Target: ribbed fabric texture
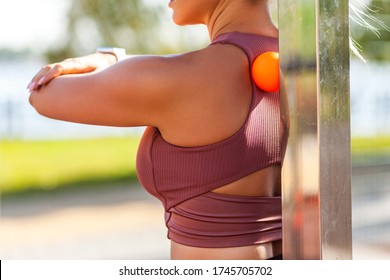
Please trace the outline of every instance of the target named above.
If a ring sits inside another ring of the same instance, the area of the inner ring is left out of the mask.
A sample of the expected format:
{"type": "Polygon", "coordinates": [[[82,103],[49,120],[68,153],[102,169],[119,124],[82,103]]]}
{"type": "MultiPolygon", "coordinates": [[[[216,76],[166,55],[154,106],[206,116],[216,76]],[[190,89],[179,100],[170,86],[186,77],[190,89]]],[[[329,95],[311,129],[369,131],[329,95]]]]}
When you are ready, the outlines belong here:
{"type": "Polygon", "coordinates": [[[245,246],[264,243],[282,239],[281,201],[281,197],[259,197],[237,196],[225,195],[209,192],[188,200],[178,205],[171,208],[170,215],[166,215],[166,223],[169,229],[168,237],[176,242],[184,245],[197,247],[218,248],[245,246]]]}
{"type": "MultiPolygon", "coordinates": [[[[256,171],[275,164],[280,164],[282,128],[280,118],[279,93],[266,93],[257,88],[252,81],[252,101],[247,119],[241,129],[226,140],[206,146],[189,148],[172,145],[164,140],[156,127],[148,127],[143,136],[139,148],[137,158],[137,174],[141,183],[147,191],[161,200],[167,212],[173,207],[189,199],[200,195],[244,177],[256,171]]],[[[245,33],[233,32],[220,35],[211,44],[233,44],[245,51],[251,66],[256,57],[265,51],[278,51],[278,40],[274,38],[245,33]]]]}

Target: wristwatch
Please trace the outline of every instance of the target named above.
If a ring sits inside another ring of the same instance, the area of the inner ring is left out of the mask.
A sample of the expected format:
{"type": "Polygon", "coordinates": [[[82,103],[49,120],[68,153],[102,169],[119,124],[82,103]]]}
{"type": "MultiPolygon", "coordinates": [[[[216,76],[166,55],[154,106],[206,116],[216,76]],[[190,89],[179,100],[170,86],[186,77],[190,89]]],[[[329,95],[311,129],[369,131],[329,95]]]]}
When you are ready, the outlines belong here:
{"type": "Polygon", "coordinates": [[[121,48],[105,47],[100,47],[96,49],[96,51],[97,53],[112,54],[116,56],[118,62],[125,59],[127,57],[125,49],[121,48]]]}

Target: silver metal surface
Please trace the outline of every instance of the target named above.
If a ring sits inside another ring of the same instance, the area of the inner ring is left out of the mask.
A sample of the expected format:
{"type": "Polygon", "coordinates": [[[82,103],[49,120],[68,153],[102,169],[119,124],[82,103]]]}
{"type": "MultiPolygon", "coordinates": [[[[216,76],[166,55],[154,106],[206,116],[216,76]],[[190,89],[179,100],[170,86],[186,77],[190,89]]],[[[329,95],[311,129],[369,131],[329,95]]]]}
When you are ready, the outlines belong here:
{"type": "Polygon", "coordinates": [[[340,0],[279,0],[280,60],[289,105],[290,125],[290,135],[283,170],[283,242],[285,259],[352,259],[351,202],[350,126],[349,105],[349,54],[348,1],[340,0]]]}

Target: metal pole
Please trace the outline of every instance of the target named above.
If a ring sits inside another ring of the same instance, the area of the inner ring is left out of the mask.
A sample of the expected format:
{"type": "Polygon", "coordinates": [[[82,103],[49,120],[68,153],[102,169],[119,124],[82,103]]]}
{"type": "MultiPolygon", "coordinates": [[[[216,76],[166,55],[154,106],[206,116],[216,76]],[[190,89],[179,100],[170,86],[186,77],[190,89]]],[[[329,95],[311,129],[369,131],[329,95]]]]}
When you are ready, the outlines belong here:
{"type": "Polygon", "coordinates": [[[348,0],[279,0],[280,60],[289,105],[290,125],[290,135],[283,170],[283,242],[285,259],[352,259],[351,204],[350,124],[349,99],[349,33],[348,0]]]}

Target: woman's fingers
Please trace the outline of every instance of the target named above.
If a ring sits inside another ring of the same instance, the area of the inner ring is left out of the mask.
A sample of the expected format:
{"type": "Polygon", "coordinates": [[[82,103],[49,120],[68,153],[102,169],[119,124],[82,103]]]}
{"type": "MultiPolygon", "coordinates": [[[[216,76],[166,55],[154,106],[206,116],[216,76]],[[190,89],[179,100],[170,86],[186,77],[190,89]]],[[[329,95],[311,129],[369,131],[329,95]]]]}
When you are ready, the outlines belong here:
{"type": "Polygon", "coordinates": [[[47,72],[44,73],[39,79],[39,81],[37,78],[37,87],[39,87],[43,86],[47,84],[52,80],[57,77],[64,74],[67,74],[64,70],[63,66],[60,64],[54,64],[56,65],[51,65],[48,68],[47,72]]]}
{"type": "Polygon", "coordinates": [[[30,91],[37,90],[41,87],[47,85],[51,81],[57,77],[61,75],[72,74],[77,74],[86,73],[94,71],[99,67],[103,67],[108,66],[116,62],[115,57],[109,54],[96,53],[82,57],[74,58],[67,59],[61,62],[47,65],[42,68],[33,78],[27,87],[30,91]]]}
{"type": "Polygon", "coordinates": [[[52,80],[57,77],[63,74],[63,67],[59,64],[50,64],[52,65],[47,65],[42,68],[33,78],[29,84],[27,88],[31,91],[39,89],[42,86],[47,84],[52,80]]]}
{"type": "Polygon", "coordinates": [[[31,91],[36,90],[43,86],[47,85],[51,81],[57,77],[63,75],[68,74],[72,74],[83,73],[89,71],[91,71],[91,67],[85,66],[79,63],[77,59],[68,59],[61,62],[47,65],[42,68],[33,78],[29,84],[27,88],[31,91]]]}

